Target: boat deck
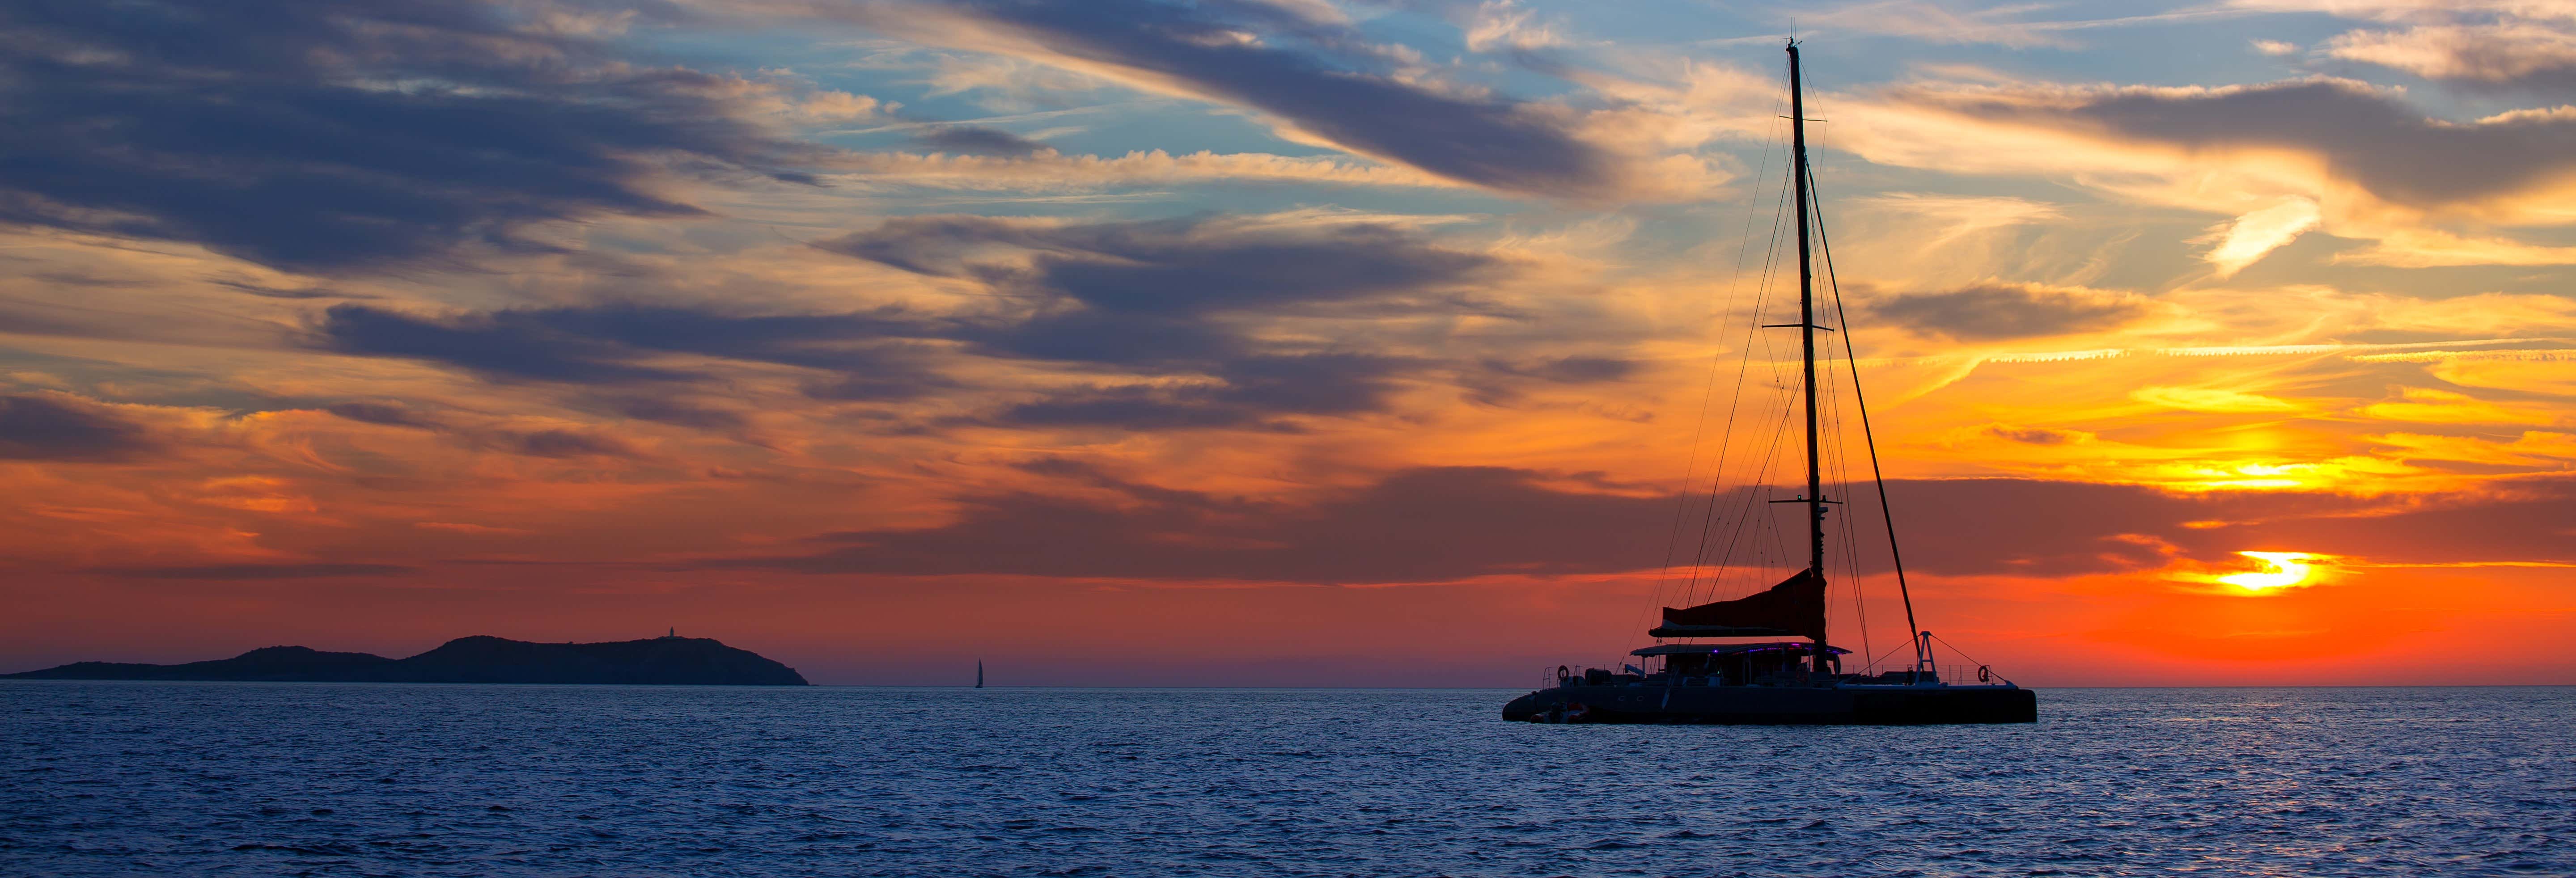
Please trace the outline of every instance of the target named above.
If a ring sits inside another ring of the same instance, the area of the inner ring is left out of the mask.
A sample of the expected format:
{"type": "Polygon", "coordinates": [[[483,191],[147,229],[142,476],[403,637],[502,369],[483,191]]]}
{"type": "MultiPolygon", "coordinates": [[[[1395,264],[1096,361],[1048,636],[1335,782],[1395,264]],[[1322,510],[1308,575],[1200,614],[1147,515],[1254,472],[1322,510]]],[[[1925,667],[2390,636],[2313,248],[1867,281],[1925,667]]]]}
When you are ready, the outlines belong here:
{"type": "Polygon", "coordinates": [[[1577,682],[1534,691],[1513,700],[1503,708],[1503,719],[1516,721],[1580,723],[1727,724],[1852,724],[1879,725],[2023,723],[2036,721],[2036,694],[2009,683],[1963,685],[1932,682],[1911,685],[1839,680],[1829,683],[1798,685],[1684,685],[1677,681],[1620,681],[1602,685],[1577,682]]]}

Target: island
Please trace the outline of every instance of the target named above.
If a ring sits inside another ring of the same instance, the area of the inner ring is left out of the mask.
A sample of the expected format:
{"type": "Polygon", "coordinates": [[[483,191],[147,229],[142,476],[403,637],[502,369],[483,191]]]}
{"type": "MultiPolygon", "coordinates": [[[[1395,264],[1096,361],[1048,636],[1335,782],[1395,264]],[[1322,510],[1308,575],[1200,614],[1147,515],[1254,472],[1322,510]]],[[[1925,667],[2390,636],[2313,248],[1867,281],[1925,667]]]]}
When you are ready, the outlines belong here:
{"type": "Polygon", "coordinates": [[[804,686],[809,684],[798,672],[780,662],[708,639],[672,636],[627,641],[592,643],[536,643],[489,636],[460,637],[419,655],[397,660],[367,653],[319,651],[298,645],[258,648],[234,658],[170,665],[86,661],[23,673],[0,675],[1,679],[224,681],[804,686]]]}

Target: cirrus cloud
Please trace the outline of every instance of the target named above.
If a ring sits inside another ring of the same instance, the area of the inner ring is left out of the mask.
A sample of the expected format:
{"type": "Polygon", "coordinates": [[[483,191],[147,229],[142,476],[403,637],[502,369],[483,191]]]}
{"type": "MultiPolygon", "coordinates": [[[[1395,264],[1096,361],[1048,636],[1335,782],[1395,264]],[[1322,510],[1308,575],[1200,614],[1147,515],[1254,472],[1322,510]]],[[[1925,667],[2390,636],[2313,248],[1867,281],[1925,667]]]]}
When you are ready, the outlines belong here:
{"type": "Polygon", "coordinates": [[[1870,309],[1876,316],[1920,333],[1971,341],[2005,340],[2069,334],[2113,328],[2148,314],[2151,303],[2137,294],[2077,287],[2054,287],[2045,285],[1992,283],[1943,292],[1899,294],[1875,300],[1870,309]]]}

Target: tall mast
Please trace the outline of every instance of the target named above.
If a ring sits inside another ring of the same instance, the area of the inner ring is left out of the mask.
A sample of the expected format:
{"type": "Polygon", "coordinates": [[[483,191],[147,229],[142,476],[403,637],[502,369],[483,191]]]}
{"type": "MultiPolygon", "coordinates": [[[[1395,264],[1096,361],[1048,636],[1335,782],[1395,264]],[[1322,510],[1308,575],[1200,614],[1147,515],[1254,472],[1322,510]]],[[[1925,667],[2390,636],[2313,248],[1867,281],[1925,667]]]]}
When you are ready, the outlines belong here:
{"type": "MultiPolygon", "coordinates": [[[[1787,46],[1791,91],[1791,116],[1793,124],[1793,159],[1791,172],[1795,187],[1800,303],[1800,324],[1803,351],[1805,427],[1807,466],[1807,502],[1811,553],[1809,573],[1821,581],[1825,571],[1825,543],[1823,527],[1826,501],[1822,494],[1818,429],[1815,327],[1810,235],[1810,195],[1807,176],[1808,161],[1805,135],[1799,50],[1794,39],[1787,46]]],[[[1813,670],[1820,674],[1828,671],[1829,651],[1820,637],[1813,656],[1813,670]]]]}

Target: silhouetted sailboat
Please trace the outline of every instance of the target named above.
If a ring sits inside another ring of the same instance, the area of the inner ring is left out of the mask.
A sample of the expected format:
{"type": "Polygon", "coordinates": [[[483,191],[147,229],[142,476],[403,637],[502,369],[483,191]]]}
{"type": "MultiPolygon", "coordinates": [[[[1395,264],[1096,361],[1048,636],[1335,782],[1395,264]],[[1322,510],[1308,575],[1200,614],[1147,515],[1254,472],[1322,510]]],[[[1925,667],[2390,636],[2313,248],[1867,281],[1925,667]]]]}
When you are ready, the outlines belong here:
{"type": "MultiPolygon", "coordinates": [[[[1662,611],[1662,622],[1647,633],[1657,639],[1804,637],[1804,641],[1658,644],[1630,652],[1639,662],[1611,669],[1557,667],[1553,684],[1514,699],[1502,710],[1505,719],[1568,722],[1914,724],[2031,722],[2036,720],[2036,696],[1979,666],[1976,683],[1943,681],[1932,654],[1932,635],[1917,626],[1896,548],[1893,516],[1888,516],[1889,551],[1905,606],[1914,659],[1910,669],[1877,674],[1842,673],[1839,650],[1827,644],[1825,515],[1832,501],[1825,496],[1819,439],[1816,332],[1835,330],[1818,325],[1811,249],[1812,173],[1808,162],[1799,50],[1795,40],[1787,45],[1792,133],[1790,173],[1795,196],[1799,290],[1799,322],[1767,327],[1799,329],[1802,341],[1805,485],[1797,499],[1769,501],[1804,505],[1807,524],[1806,567],[1758,594],[1662,611]]],[[[1889,510],[1872,439],[1870,458],[1884,516],[1889,510]]],[[[1865,436],[1868,422],[1865,405],[1859,406],[1865,436]]],[[[1855,365],[1852,395],[1860,404],[1855,365]]]]}
{"type": "Polygon", "coordinates": [[[985,687],[985,678],[983,662],[979,659],[977,663],[975,688],[980,689],[985,687]]]}

